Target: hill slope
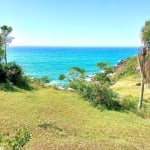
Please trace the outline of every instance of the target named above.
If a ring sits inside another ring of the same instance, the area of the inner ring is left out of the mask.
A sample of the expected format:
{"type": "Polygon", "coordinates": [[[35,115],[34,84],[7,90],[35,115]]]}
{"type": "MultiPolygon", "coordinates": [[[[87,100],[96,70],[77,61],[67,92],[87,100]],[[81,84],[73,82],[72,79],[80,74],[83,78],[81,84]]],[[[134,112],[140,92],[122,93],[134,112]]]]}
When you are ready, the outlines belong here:
{"type": "Polygon", "coordinates": [[[98,110],[82,99],[77,95],[73,93],[62,91],[55,90],[50,88],[43,88],[31,91],[9,92],[0,91],[0,132],[6,139],[13,136],[17,128],[19,128],[26,125],[32,134],[32,138],[26,146],[25,148],[29,150],[51,150],[55,149],[60,150],[86,150],[84,149],[93,150],[108,149],[112,150],[117,149],[121,149],[136,150],[143,149],[147,150],[150,146],[150,141],[149,137],[150,133],[150,119],[143,119],[129,112],[124,112],[110,111],[106,110],[102,111],[98,110]]]}

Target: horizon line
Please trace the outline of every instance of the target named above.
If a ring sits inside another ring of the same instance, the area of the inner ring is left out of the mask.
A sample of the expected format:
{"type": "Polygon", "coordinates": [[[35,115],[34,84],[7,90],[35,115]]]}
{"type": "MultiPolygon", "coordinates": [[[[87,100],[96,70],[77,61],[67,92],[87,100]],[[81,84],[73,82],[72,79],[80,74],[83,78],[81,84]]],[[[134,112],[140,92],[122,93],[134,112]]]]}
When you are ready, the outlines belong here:
{"type": "Polygon", "coordinates": [[[86,45],[61,45],[63,46],[59,45],[10,45],[7,47],[112,47],[110,48],[117,47],[136,47],[134,48],[139,47],[141,46],[132,46],[134,45],[130,46],[123,46],[119,45],[113,46],[103,46],[105,45],[101,46],[96,46],[90,45],[92,46],[86,45]]]}

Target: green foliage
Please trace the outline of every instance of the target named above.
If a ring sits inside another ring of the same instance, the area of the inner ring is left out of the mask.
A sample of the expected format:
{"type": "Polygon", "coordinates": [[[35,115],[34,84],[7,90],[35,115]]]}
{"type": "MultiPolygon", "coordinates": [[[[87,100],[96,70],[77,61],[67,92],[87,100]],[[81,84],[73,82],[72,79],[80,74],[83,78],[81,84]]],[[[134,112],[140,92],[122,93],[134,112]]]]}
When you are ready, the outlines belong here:
{"type": "Polygon", "coordinates": [[[8,79],[5,83],[1,83],[0,85],[0,89],[6,91],[15,91],[15,89],[12,83],[12,81],[11,83],[8,79]]]}
{"type": "Polygon", "coordinates": [[[101,70],[102,68],[102,72],[98,73],[95,74],[94,79],[96,81],[98,81],[102,84],[110,84],[111,82],[111,78],[110,80],[109,74],[113,73],[114,72],[113,68],[109,66],[107,62],[100,62],[95,65],[100,68],[101,70]]]}
{"type": "Polygon", "coordinates": [[[122,109],[125,110],[129,110],[133,111],[136,110],[136,102],[137,98],[133,97],[131,95],[123,97],[123,99],[121,101],[122,109]]]}
{"type": "Polygon", "coordinates": [[[102,106],[107,109],[112,110],[128,110],[135,111],[136,109],[136,98],[129,96],[121,97],[105,84],[89,83],[88,83],[84,81],[79,81],[79,80],[77,81],[72,81],[67,85],[70,87],[76,90],[79,95],[85,99],[92,103],[93,106],[98,106],[96,107],[102,106]]]}
{"type": "Polygon", "coordinates": [[[66,79],[69,83],[73,81],[84,80],[85,78],[85,69],[80,68],[75,66],[76,67],[71,67],[66,74],[67,75],[61,74],[60,74],[58,78],[59,80],[63,80],[66,79]]]}
{"type": "Polygon", "coordinates": [[[8,80],[14,83],[15,85],[17,82],[18,78],[20,78],[23,74],[21,67],[14,62],[11,62],[7,64],[0,64],[0,82],[6,82],[4,81],[8,80]]]}
{"type": "Polygon", "coordinates": [[[4,54],[4,49],[0,47],[0,56],[1,58],[4,54]]]}
{"type": "Polygon", "coordinates": [[[96,66],[103,70],[106,70],[104,69],[108,67],[108,63],[106,62],[100,62],[96,64],[96,66]]]}
{"type": "Polygon", "coordinates": [[[49,77],[48,76],[44,76],[40,78],[39,77],[39,81],[44,84],[45,83],[49,83],[51,81],[49,77]]]}
{"type": "Polygon", "coordinates": [[[7,64],[6,67],[6,75],[7,79],[16,85],[17,85],[19,79],[20,82],[20,79],[22,76],[23,75],[22,68],[14,62],[11,62],[7,64]]]}
{"type": "Polygon", "coordinates": [[[2,143],[3,137],[0,133],[0,143],[2,143]]]}
{"type": "Polygon", "coordinates": [[[74,66],[75,67],[71,67],[69,70],[70,72],[73,71],[74,72],[75,71],[81,74],[84,74],[85,73],[85,69],[84,69],[74,66]]]}
{"type": "Polygon", "coordinates": [[[31,136],[31,135],[26,127],[23,128],[18,130],[15,137],[11,138],[8,142],[9,146],[13,149],[11,150],[19,150],[23,147],[24,147],[25,144],[30,140],[31,136]]]}
{"type": "Polygon", "coordinates": [[[147,20],[144,25],[144,26],[141,31],[141,38],[143,42],[150,41],[150,20],[147,20]]]}
{"type": "Polygon", "coordinates": [[[9,34],[12,30],[12,27],[9,27],[5,25],[4,25],[0,27],[3,32],[5,32],[5,34],[9,34]]]}
{"type": "Polygon", "coordinates": [[[80,89],[80,87],[84,81],[76,80],[75,81],[73,80],[69,82],[67,86],[68,87],[72,88],[76,90],[78,90],[79,87],[80,89]]]}
{"type": "Polygon", "coordinates": [[[60,80],[64,80],[66,78],[64,74],[60,74],[58,78],[60,80]]]}
{"type": "Polygon", "coordinates": [[[0,36],[0,40],[1,46],[0,44],[0,49],[3,48],[4,50],[3,57],[1,57],[1,61],[3,58],[6,65],[7,63],[7,48],[6,50],[7,45],[11,43],[13,39],[14,38],[8,35],[12,32],[12,29],[13,31],[12,27],[9,27],[5,25],[4,25],[0,27],[1,31],[0,36]]]}
{"type": "Polygon", "coordinates": [[[116,70],[115,73],[114,79],[117,80],[124,77],[133,76],[137,76],[137,74],[136,69],[138,65],[137,62],[137,57],[135,56],[128,58],[121,67],[118,67],[120,68],[116,70]]]}
{"type": "Polygon", "coordinates": [[[109,77],[104,73],[96,73],[94,77],[94,80],[98,81],[102,84],[109,84],[111,81],[109,77]]]}
{"type": "Polygon", "coordinates": [[[5,64],[1,64],[0,62],[0,82],[5,82],[7,78],[6,77],[6,69],[7,71],[6,66],[5,64]]]}
{"type": "Polygon", "coordinates": [[[86,78],[85,77],[85,70],[81,68],[74,66],[76,67],[71,67],[68,72],[67,78],[69,81],[72,80],[78,80],[86,78]]]}
{"type": "Polygon", "coordinates": [[[38,125],[38,127],[39,127],[46,130],[47,129],[52,129],[60,131],[63,131],[63,129],[57,125],[55,121],[50,121],[52,122],[45,122],[38,125]]]}
{"type": "Polygon", "coordinates": [[[119,101],[116,100],[119,99],[118,95],[111,89],[107,86],[105,85],[93,83],[88,83],[84,81],[73,81],[71,82],[70,82],[69,86],[72,88],[76,89],[76,90],[80,96],[91,102],[94,106],[99,106],[99,105],[103,106],[107,109],[112,109],[117,110],[121,109],[121,105],[120,105],[119,101]]]}
{"type": "Polygon", "coordinates": [[[11,63],[5,64],[0,63],[0,81],[1,85],[3,83],[5,83],[5,86],[3,86],[7,88],[5,89],[8,89],[12,87],[12,84],[21,88],[28,89],[30,89],[29,82],[28,78],[25,76],[24,75],[21,67],[14,62],[9,62],[11,63]]]}

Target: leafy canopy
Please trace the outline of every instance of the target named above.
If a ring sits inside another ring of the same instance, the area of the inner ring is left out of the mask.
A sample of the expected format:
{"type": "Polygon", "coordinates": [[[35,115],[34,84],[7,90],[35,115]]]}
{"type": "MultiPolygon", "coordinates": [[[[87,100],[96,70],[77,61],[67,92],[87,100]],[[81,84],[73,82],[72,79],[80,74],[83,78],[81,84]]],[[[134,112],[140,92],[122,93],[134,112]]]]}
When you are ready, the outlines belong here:
{"type": "Polygon", "coordinates": [[[146,21],[141,31],[141,38],[142,42],[150,41],[150,20],[149,20],[147,21],[146,21]]]}

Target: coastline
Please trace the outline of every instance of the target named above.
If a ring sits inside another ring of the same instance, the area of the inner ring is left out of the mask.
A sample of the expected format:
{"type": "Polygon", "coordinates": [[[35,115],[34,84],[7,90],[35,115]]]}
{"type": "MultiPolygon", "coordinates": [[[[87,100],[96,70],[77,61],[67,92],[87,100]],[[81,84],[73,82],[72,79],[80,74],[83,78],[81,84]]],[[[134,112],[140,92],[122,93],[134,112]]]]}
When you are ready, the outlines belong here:
{"type": "Polygon", "coordinates": [[[114,66],[120,59],[124,59],[137,53],[137,48],[135,47],[121,47],[117,48],[113,47],[114,48],[102,47],[50,47],[36,47],[32,46],[32,47],[28,46],[28,47],[24,46],[26,47],[9,47],[8,50],[8,61],[14,61],[18,64],[23,68],[25,74],[36,78],[40,78],[45,76],[49,77],[52,81],[57,82],[58,82],[58,76],[61,74],[65,74],[69,68],[75,66],[86,69],[86,75],[91,75],[97,72],[99,72],[99,68],[96,67],[96,63],[101,62],[109,62],[111,66],[114,66]]]}

